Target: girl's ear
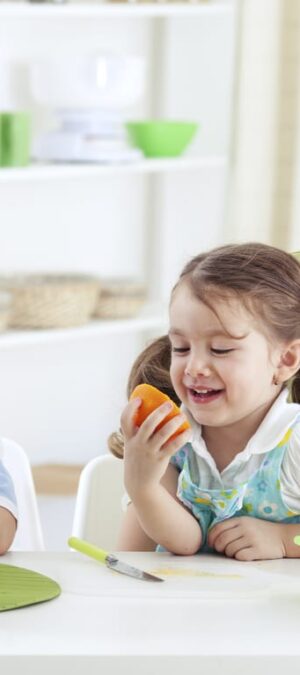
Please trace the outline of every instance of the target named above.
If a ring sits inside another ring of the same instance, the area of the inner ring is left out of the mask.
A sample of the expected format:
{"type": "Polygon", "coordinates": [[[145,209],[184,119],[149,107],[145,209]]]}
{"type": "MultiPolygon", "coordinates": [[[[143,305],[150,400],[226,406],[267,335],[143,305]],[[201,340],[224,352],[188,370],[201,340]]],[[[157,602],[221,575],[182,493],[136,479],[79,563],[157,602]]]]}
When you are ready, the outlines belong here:
{"type": "Polygon", "coordinates": [[[300,340],[295,340],[285,347],[281,356],[280,364],[277,370],[277,378],[281,383],[285,382],[289,379],[299,370],[300,366],[300,340]]]}

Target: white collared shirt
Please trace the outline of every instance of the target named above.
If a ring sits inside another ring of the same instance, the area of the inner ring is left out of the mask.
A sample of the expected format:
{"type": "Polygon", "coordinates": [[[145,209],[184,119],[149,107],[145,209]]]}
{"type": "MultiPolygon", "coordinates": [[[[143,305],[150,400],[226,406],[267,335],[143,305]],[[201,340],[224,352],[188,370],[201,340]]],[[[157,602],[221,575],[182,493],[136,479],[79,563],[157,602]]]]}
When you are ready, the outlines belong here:
{"type": "Polygon", "coordinates": [[[283,459],[280,478],[282,498],[287,507],[293,511],[300,512],[300,404],[287,403],[288,391],[285,387],[278,397],[253,436],[249,440],[245,448],[235,456],[233,460],[220,473],[207,448],[201,432],[201,427],[194,419],[184,405],[180,406],[191,424],[192,432],[191,443],[195,454],[201,479],[201,488],[212,489],[231,489],[248,480],[256,471],[269,451],[276,447],[283,438],[288,429],[293,425],[297,417],[299,417],[288,442],[288,446],[283,459]]]}

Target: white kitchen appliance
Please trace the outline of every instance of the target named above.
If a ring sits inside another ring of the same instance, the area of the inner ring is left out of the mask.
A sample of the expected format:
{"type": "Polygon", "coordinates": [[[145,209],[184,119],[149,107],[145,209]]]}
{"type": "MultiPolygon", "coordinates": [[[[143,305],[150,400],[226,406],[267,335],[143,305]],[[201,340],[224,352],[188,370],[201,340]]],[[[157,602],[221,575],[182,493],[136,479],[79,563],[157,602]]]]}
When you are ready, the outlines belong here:
{"type": "Polygon", "coordinates": [[[39,135],[33,142],[33,157],[38,160],[60,162],[121,162],[133,161],[143,156],[139,150],[130,147],[124,127],[123,111],[137,101],[144,89],[144,60],[133,56],[97,55],[92,57],[57,58],[33,64],[30,70],[30,81],[33,96],[38,103],[53,110],[54,128],[39,135]]]}

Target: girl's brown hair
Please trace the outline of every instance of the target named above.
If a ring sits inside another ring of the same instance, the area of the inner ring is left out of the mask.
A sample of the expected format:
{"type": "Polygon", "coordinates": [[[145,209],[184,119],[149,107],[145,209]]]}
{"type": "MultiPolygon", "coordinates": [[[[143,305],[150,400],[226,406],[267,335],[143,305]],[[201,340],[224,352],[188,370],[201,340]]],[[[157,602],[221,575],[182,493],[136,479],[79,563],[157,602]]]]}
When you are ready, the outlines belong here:
{"type": "MultiPolygon", "coordinates": [[[[233,295],[237,296],[252,314],[265,324],[269,334],[280,340],[288,342],[300,338],[300,262],[293,256],[277,248],[259,243],[245,243],[247,244],[229,245],[216,248],[211,251],[199,255],[190,260],[184,268],[176,287],[184,280],[188,281],[194,295],[214,311],[213,303],[215,299],[226,299],[233,295]]],[[[300,369],[289,383],[291,396],[294,402],[300,403],[300,369]]]]}
{"type": "MultiPolygon", "coordinates": [[[[127,394],[128,399],[135,387],[139,384],[146,383],[156,387],[166,394],[179,406],[180,402],[172,386],[169,373],[170,369],[171,353],[169,337],[166,335],[156,339],[146,347],[136,359],[131,369],[127,386],[127,394]]],[[[118,458],[122,458],[124,450],[124,439],[121,431],[111,433],[108,439],[108,446],[110,451],[118,458]]]]}

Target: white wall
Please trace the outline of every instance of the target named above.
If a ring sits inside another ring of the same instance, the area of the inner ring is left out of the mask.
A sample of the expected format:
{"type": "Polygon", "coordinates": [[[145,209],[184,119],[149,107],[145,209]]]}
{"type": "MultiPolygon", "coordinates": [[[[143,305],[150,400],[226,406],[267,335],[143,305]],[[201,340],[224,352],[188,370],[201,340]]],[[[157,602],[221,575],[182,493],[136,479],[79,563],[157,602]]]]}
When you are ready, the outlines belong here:
{"type": "Polygon", "coordinates": [[[300,4],[298,0],[245,0],[240,2],[239,48],[237,62],[237,99],[234,122],[230,202],[228,222],[228,236],[237,241],[259,240],[291,251],[300,248],[299,233],[299,135],[300,71],[300,4]]]}

